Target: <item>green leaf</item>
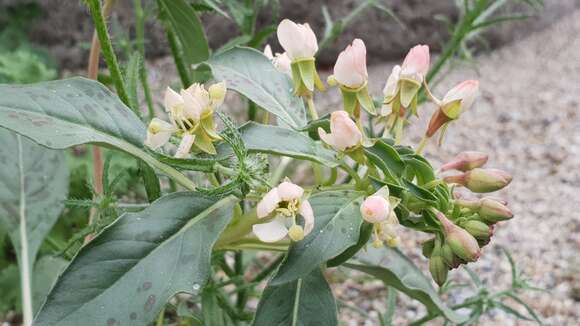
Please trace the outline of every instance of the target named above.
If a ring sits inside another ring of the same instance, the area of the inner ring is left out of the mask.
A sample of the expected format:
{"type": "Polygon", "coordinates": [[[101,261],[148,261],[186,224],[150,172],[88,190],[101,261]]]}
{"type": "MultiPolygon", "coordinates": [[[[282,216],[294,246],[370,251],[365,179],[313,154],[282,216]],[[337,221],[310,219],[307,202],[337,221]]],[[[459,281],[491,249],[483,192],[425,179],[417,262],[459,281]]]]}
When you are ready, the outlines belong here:
{"type": "Polygon", "coordinates": [[[209,46],[201,22],[193,8],[184,0],[159,0],[158,3],[162,6],[169,22],[176,35],[179,39],[186,63],[190,66],[204,61],[209,58],[209,46]]]}
{"type": "Polygon", "coordinates": [[[423,158],[417,155],[414,155],[410,157],[403,157],[404,162],[413,168],[415,176],[416,176],[418,184],[421,185],[425,184],[431,181],[435,180],[435,175],[433,170],[429,163],[425,162],[423,158]]]}
{"type": "Polygon", "coordinates": [[[27,85],[0,85],[0,126],[10,129],[29,138],[42,145],[50,148],[61,149],[81,144],[90,143],[103,144],[117,148],[137,157],[173,178],[188,189],[196,188],[192,182],[173,168],[160,162],[147,153],[143,143],[146,135],[146,128],[136,115],[105,87],[98,82],[83,78],[68,79],[27,85]]]}
{"type": "Polygon", "coordinates": [[[21,266],[27,264],[31,270],[40,245],[58,218],[64,206],[63,201],[67,198],[69,173],[63,152],[44,148],[21,136],[0,127],[0,183],[0,222],[3,228],[7,230],[21,266]],[[28,250],[25,257],[20,249],[27,246],[28,250]],[[25,240],[25,244],[20,242],[25,240]]]}
{"type": "Polygon", "coordinates": [[[444,304],[431,284],[431,280],[424,275],[407,257],[398,250],[386,247],[379,249],[370,248],[364,253],[359,253],[355,259],[362,264],[354,264],[348,263],[343,266],[367,273],[383,281],[385,285],[393,287],[424,304],[429,311],[438,314],[442,314],[449,320],[454,323],[460,323],[465,321],[466,317],[458,314],[444,304]]]}
{"type": "MultiPolygon", "coordinates": [[[[323,164],[330,167],[336,167],[338,163],[335,157],[335,152],[326,148],[319,142],[314,141],[302,133],[293,130],[275,126],[259,124],[254,122],[249,122],[239,128],[240,133],[247,150],[251,153],[266,153],[291,157],[299,159],[312,161],[323,164]]],[[[223,142],[218,148],[218,157],[222,159],[232,154],[231,146],[223,142]]]]}
{"type": "Polygon", "coordinates": [[[294,326],[307,326],[311,325],[322,326],[333,326],[338,325],[336,303],[334,297],[330,288],[320,269],[316,268],[302,278],[295,280],[292,282],[277,286],[270,284],[265,289],[259,304],[257,310],[253,326],[291,325],[294,326]]]}
{"type": "Polygon", "coordinates": [[[305,108],[302,99],[292,94],[292,82],[286,75],[277,71],[270,61],[260,52],[251,48],[237,47],[211,57],[207,62],[211,69],[215,79],[226,82],[227,87],[240,93],[264,109],[275,115],[290,126],[297,129],[306,125],[307,121],[305,108]]]}
{"type": "Polygon", "coordinates": [[[370,161],[378,167],[392,183],[398,184],[397,177],[401,176],[405,168],[405,164],[397,151],[389,144],[382,140],[378,140],[373,146],[365,149],[366,154],[370,161]]]}
{"type": "Polygon", "coordinates": [[[312,232],[299,242],[294,242],[289,249],[285,260],[280,267],[277,274],[271,281],[272,286],[294,281],[309,274],[313,270],[325,262],[337,256],[358,242],[360,229],[363,220],[360,214],[360,206],[364,193],[352,191],[328,191],[315,194],[308,199],[313,209],[315,218],[315,224],[312,232]]]}
{"type": "Polygon", "coordinates": [[[328,261],[327,264],[328,267],[335,267],[340,265],[344,263],[354,256],[361,249],[367,244],[372,234],[373,228],[373,224],[362,222],[360,229],[359,238],[356,244],[352,246],[347,249],[342,253],[336,257],[328,261]]]}
{"type": "Polygon", "coordinates": [[[93,325],[134,324],[145,325],[154,320],[169,298],[180,291],[198,295],[206,283],[210,272],[210,257],[213,245],[230,220],[233,207],[237,200],[231,196],[218,200],[193,192],[178,192],[162,197],[144,210],[137,213],[126,213],[105,229],[94,239],[82,248],[75,258],[57,281],[35,321],[35,325],[93,325]]]}
{"type": "Polygon", "coordinates": [[[33,286],[32,287],[33,295],[34,311],[37,312],[45,300],[52,286],[61,272],[65,269],[69,262],[63,258],[48,256],[44,256],[35,263],[32,281],[33,286]]]}

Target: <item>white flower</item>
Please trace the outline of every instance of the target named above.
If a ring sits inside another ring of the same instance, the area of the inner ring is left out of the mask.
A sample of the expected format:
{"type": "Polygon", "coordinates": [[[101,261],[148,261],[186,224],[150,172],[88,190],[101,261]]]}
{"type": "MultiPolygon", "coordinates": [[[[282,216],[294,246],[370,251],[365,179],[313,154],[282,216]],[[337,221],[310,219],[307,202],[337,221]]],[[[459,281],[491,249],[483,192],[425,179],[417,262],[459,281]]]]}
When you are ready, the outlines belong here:
{"type": "Polygon", "coordinates": [[[224,101],[227,89],[225,80],[221,82],[211,85],[208,89],[209,95],[211,103],[210,103],[213,109],[216,109],[222,105],[224,101]]]}
{"type": "Polygon", "coordinates": [[[366,64],[366,48],[364,42],[360,39],[355,39],[352,43],[352,45],[348,45],[346,49],[340,53],[334,67],[334,77],[337,82],[349,88],[357,89],[364,85],[367,82],[368,76],[366,64]]]}
{"type": "Polygon", "coordinates": [[[303,198],[304,192],[303,188],[288,181],[284,181],[276,187],[270,190],[257,205],[257,214],[258,218],[274,217],[270,222],[253,225],[253,232],[262,242],[275,242],[280,240],[288,235],[293,241],[299,241],[311,232],[314,226],[314,217],[312,208],[308,200],[303,198]],[[304,222],[304,227],[297,224],[296,219],[297,215],[303,216],[304,222]]]}
{"type": "Polygon", "coordinates": [[[391,212],[390,205],[387,199],[382,196],[376,195],[372,195],[365,199],[360,208],[361,214],[364,220],[370,223],[379,223],[385,221],[389,216],[391,212]]]}
{"type": "Polygon", "coordinates": [[[361,144],[362,133],[351,119],[346,111],[336,111],[331,114],[330,125],[330,134],[321,128],[318,128],[319,137],[327,144],[331,146],[338,151],[343,151],[361,144]]]}
{"type": "Polygon", "coordinates": [[[190,151],[195,139],[195,135],[189,134],[184,134],[176,152],[175,155],[176,158],[186,158],[188,155],[190,151]]]}
{"type": "Polygon", "coordinates": [[[426,75],[429,69],[430,62],[429,47],[426,45],[416,45],[415,47],[411,48],[404,60],[401,70],[401,78],[406,79],[410,79],[415,81],[420,84],[423,82],[426,75]]]}
{"type": "Polygon", "coordinates": [[[173,125],[167,122],[157,118],[154,118],[150,123],[147,130],[147,137],[144,144],[155,150],[159,148],[168,142],[172,134],[176,130],[173,125]]]}
{"type": "Polygon", "coordinates": [[[267,44],[264,50],[264,55],[271,61],[274,66],[278,71],[286,74],[290,77],[292,77],[291,63],[290,59],[286,53],[278,53],[274,56],[271,49],[267,44]]]}
{"type": "Polygon", "coordinates": [[[398,92],[399,88],[399,82],[400,78],[401,68],[399,65],[395,65],[397,66],[394,66],[391,73],[388,78],[384,88],[383,93],[385,97],[385,102],[389,103],[395,98],[398,92]]]}
{"type": "Polygon", "coordinates": [[[318,50],[318,46],[316,36],[308,24],[297,24],[290,20],[285,19],[278,25],[277,32],[278,41],[286,52],[289,58],[293,61],[298,59],[311,58],[315,55],[318,50]]]}

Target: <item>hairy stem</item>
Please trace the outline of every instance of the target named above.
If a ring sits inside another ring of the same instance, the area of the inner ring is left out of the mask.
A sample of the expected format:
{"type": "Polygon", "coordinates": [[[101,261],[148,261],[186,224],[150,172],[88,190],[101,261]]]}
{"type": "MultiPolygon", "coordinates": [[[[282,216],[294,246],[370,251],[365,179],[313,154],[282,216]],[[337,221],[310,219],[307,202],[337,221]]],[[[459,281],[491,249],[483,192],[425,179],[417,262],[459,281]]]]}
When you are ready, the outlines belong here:
{"type": "Polygon", "coordinates": [[[149,85],[148,80],[145,57],[145,17],[142,5],[142,0],[134,0],[135,20],[135,26],[136,42],[138,51],[143,61],[140,67],[139,76],[142,86],[147,106],[148,112],[148,119],[152,119],[154,116],[154,109],[152,97],[149,85]]]}

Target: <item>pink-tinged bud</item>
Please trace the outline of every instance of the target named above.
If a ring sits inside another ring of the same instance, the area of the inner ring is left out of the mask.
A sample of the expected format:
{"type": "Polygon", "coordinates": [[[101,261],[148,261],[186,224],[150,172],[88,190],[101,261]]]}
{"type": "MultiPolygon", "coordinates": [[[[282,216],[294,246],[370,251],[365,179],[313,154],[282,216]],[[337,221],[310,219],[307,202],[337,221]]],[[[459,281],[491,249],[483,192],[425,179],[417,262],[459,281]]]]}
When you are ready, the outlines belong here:
{"type": "Polygon", "coordinates": [[[450,161],[442,166],[439,171],[456,170],[465,172],[482,166],[486,163],[488,159],[488,155],[485,153],[474,151],[466,151],[459,154],[450,161]]]}
{"type": "Polygon", "coordinates": [[[364,220],[368,222],[373,224],[382,222],[386,220],[389,216],[391,211],[389,202],[381,196],[376,195],[372,195],[365,199],[360,208],[361,214],[364,220]]]}
{"type": "Polygon", "coordinates": [[[352,43],[352,45],[348,45],[346,49],[340,53],[334,67],[334,79],[340,84],[349,88],[356,89],[364,86],[367,81],[368,77],[366,62],[366,48],[364,42],[360,39],[355,39],[352,43]]]}
{"type": "Polygon", "coordinates": [[[446,243],[444,243],[441,248],[441,257],[442,255],[444,261],[450,269],[451,268],[456,268],[461,264],[461,260],[453,253],[453,251],[450,246],[446,243]]]}
{"type": "Polygon", "coordinates": [[[400,74],[401,78],[412,79],[419,83],[422,83],[429,69],[430,62],[429,47],[426,45],[416,45],[415,47],[411,48],[404,60],[402,65],[400,74]]]}
{"type": "Polygon", "coordinates": [[[308,24],[297,24],[285,18],[278,26],[277,33],[278,40],[280,44],[286,52],[290,60],[294,61],[298,59],[313,58],[318,50],[318,46],[316,36],[308,24]]]}
{"type": "Polygon", "coordinates": [[[451,222],[446,216],[439,212],[438,211],[437,217],[442,224],[445,232],[446,242],[450,247],[455,255],[467,262],[472,262],[477,260],[481,253],[477,240],[467,231],[451,222]]]}
{"type": "Polygon", "coordinates": [[[480,204],[479,215],[485,222],[490,223],[494,223],[511,219],[514,216],[512,212],[509,208],[499,201],[489,198],[484,198],[480,200],[480,204]]]}
{"type": "Polygon", "coordinates": [[[466,80],[453,88],[445,95],[441,103],[441,110],[447,117],[453,120],[458,118],[461,112],[469,109],[473,103],[478,92],[479,84],[478,80],[466,80]]]}
{"type": "Polygon", "coordinates": [[[492,234],[492,228],[486,224],[480,221],[476,220],[468,220],[460,226],[463,228],[477,239],[480,240],[486,240],[490,238],[492,234]]]}
{"type": "Polygon", "coordinates": [[[488,169],[476,168],[474,169],[459,175],[447,176],[443,177],[443,181],[449,184],[455,184],[463,186],[476,193],[487,193],[499,190],[509,185],[512,179],[511,175],[504,171],[496,169],[488,169]]]}
{"type": "Polygon", "coordinates": [[[439,107],[433,114],[429,122],[427,130],[425,134],[428,138],[431,138],[442,126],[451,121],[443,112],[439,107]]]}
{"type": "Polygon", "coordinates": [[[319,127],[318,131],[320,138],[327,144],[339,151],[343,151],[358,146],[361,142],[362,134],[352,119],[351,119],[346,111],[336,111],[331,114],[330,125],[330,133],[328,133],[323,129],[319,127]]]}
{"type": "Polygon", "coordinates": [[[473,192],[480,193],[487,193],[496,191],[501,189],[505,187],[512,181],[512,177],[506,172],[501,170],[495,169],[488,169],[476,168],[472,170],[465,173],[465,181],[464,186],[473,192]]]}

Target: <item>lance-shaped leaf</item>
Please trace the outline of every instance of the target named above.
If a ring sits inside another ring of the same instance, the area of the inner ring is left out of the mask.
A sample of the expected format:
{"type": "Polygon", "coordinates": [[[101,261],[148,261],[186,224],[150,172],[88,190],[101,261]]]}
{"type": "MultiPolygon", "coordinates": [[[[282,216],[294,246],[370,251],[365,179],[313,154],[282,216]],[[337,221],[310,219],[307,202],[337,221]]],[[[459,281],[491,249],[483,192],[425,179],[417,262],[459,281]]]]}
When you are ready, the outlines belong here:
{"type": "MultiPolygon", "coordinates": [[[[327,166],[334,167],[338,165],[334,151],[327,149],[319,142],[313,140],[302,133],[293,130],[275,126],[259,124],[254,122],[249,122],[238,129],[246,147],[249,152],[260,153],[265,153],[293,157],[299,159],[308,160],[323,164],[327,166]]],[[[224,143],[217,148],[219,153],[218,157],[222,158],[232,154],[232,149],[228,144],[224,143]]]]}
{"type": "Polygon", "coordinates": [[[269,284],[264,291],[257,310],[254,322],[254,326],[288,325],[305,326],[309,325],[326,326],[334,326],[338,324],[337,317],[337,312],[335,300],[331,290],[319,267],[297,280],[282,285],[276,286],[269,284]]]}
{"type": "Polygon", "coordinates": [[[424,304],[429,311],[440,313],[453,323],[460,323],[466,320],[466,316],[460,315],[449,308],[445,304],[439,297],[436,291],[431,284],[431,280],[428,278],[403,254],[399,250],[387,247],[379,249],[369,248],[365,253],[361,252],[356,256],[356,260],[361,264],[348,263],[343,266],[367,273],[384,282],[386,286],[391,286],[424,304]]]}
{"type": "Polygon", "coordinates": [[[294,281],[309,274],[313,270],[317,268],[323,263],[337,256],[350,247],[356,244],[359,238],[361,224],[363,220],[360,214],[360,206],[364,193],[352,191],[330,191],[318,193],[309,198],[315,217],[315,225],[311,233],[302,240],[291,245],[286,258],[280,267],[276,276],[272,279],[271,284],[276,285],[294,281]]]}
{"type": "Polygon", "coordinates": [[[3,229],[8,232],[18,259],[20,275],[24,323],[29,324],[32,318],[32,282],[31,275],[36,255],[41,244],[58,218],[63,206],[63,200],[67,197],[68,189],[68,169],[62,152],[48,149],[40,146],[29,140],[6,129],[0,128],[0,192],[0,223],[3,229]]]}
{"type": "Polygon", "coordinates": [[[137,213],[126,213],[104,230],[81,250],[57,281],[35,321],[35,325],[147,325],[155,318],[168,299],[178,292],[198,293],[206,283],[210,270],[210,257],[213,244],[230,220],[235,198],[229,197],[219,200],[193,192],[180,192],[162,197],[146,209],[137,213]]]}
{"type": "Polygon", "coordinates": [[[192,182],[171,167],[158,161],[146,152],[143,144],[146,133],[146,128],[136,115],[105,87],[98,82],[82,78],[69,79],[25,85],[0,85],[0,126],[10,129],[31,139],[40,144],[50,148],[61,149],[80,144],[97,143],[115,147],[141,159],[151,166],[169,175],[189,189],[195,188],[192,182]]]}
{"type": "Polygon", "coordinates": [[[62,152],[48,149],[38,145],[27,139],[0,127],[0,190],[0,222],[11,238],[17,255],[21,257],[21,240],[25,237],[30,265],[32,267],[38,248],[56,221],[63,207],[68,191],[68,170],[64,156],[62,152]]]}
{"type": "Polygon", "coordinates": [[[275,115],[293,128],[299,128],[305,126],[307,121],[305,108],[302,99],[292,94],[292,81],[284,74],[279,72],[265,56],[259,51],[249,48],[237,47],[214,56],[207,61],[212,71],[214,78],[220,81],[226,81],[227,87],[240,93],[264,109],[275,115]]]}

